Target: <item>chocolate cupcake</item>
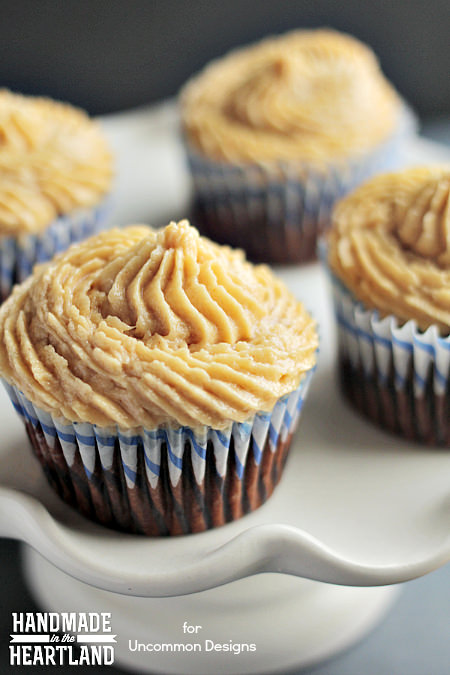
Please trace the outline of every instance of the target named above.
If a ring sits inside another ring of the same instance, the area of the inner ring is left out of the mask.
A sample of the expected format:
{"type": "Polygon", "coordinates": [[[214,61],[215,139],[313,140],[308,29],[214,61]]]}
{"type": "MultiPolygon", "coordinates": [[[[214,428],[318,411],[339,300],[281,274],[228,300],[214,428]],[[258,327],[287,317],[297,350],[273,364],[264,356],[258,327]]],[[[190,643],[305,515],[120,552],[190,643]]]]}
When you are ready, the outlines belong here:
{"type": "Polygon", "coordinates": [[[223,524],[254,510],[269,497],[280,477],[314,367],[317,339],[315,324],[303,307],[266,266],[253,267],[241,253],[203,239],[185,220],[157,232],[143,225],[106,232],[74,246],[53,261],[37,268],[32,276],[16,288],[0,310],[0,371],[14,406],[23,419],[36,454],[55,490],[89,518],[114,528],[153,536],[196,532],[223,524]]]}
{"type": "Polygon", "coordinates": [[[337,199],[371,175],[395,165],[401,145],[415,128],[412,114],[383,75],[372,51],[355,38],[329,30],[294,31],[231,53],[210,65],[186,85],[181,96],[181,112],[184,140],[194,184],[193,218],[204,233],[218,241],[242,247],[254,261],[285,263],[308,261],[315,257],[317,237],[328,226],[331,208],[337,199]]]}
{"type": "Polygon", "coordinates": [[[438,166],[404,170],[400,173],[381,175],[369,181],[339,203],[334,211],[332,228],[326,244],[328,261],[332,274],[335,306],[339,330],[340,373],[343,390],[353,405],[384,428],[424,443],[450,447],[450,169],[438,166]]]}
{"type": "Polygon", "coordinates": [[[99,230],[105,211],[105,198],[111,187],[112,158],[100,128],[82,111],[69,105],[42,98],[26,97],[0,89],[0,300],[6,299],[13,285],[25,279],[30,274],[34,263],[51,259],[54,254],[67,248],[72,242],[79,241],[99,230]]]}

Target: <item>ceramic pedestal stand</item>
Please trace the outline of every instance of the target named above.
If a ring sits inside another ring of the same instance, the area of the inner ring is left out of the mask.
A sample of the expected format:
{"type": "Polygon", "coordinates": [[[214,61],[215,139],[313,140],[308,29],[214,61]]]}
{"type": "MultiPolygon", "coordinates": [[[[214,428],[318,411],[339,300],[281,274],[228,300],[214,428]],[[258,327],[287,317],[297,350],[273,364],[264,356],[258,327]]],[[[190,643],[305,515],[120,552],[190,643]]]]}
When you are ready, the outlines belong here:
{"type": "Polygon", "coordinates": [[[224,586],[194,594],[169,598],[137,598],[101,591],[76,580],[58,570],[27,546],[24,550],[24,565],[27,581],[39,605],[50,611],[85,612],[111,612],[113,632],[118,635],[115,650],[115,663],[138,673],[149,673],[210,675],[214,673],[243,675],[247,673],[286,673],[292,668],[304,667],[330,656],[360,638],[381,618],[397,594],[398,587],[360,588],[331,585],[279,574],[263,574],[233,582],[224,586]],[[199,644],[202,651],[156,651],[160,645],[199,644]],[[255,651],[238,651],[243,643],[255,645],[255,651]],[[234,651],[217,651],[217,644],[229,646],[231,641],[234,651]],[[135,651],[138,643],[149,647],[153,651],[135,651]],[[196,633],[182,632],[185,621],[196,633]]]}
{"type": "MultiPolygon", "coordinates": [[[[266,505],[237,522],[199,535],[158,539],[122,535],[85,521],[53,494],[25,441],[25,432],[4,393],[0,392],[0,536],[16,538],[30,545],[24,549],[25,574],[40,606],[58,612],[111,612],[111,624],[117,636],[116,662],[139,672],[190,674],[283,672],[323,659],[350,644],[376,623],[395,596],[397,584],[430,572],[450,560],[450,453],[405,442],[376,429],[346,405],[335,382],[336,342],[328,291],[319,264],[277,271],[298,298],[314,313],[320,326],[321,346],[319,362],[281,483],[266,505]],[[199,643],[203,651],[160,651],[155,645],[199,643]],[[212,644],[230,645],[255,644],[255,651],[208,650],[212,644]],[[195,634],[182,632],[183,624],[203,627],[195,634]],[[132,651],[136,642],[152,646],[153,651],[132,651]]],[[[166,104],[155,109],[134,111],[106,118],[102,122],[118,157],[116,207],[109,224],[137,222],[166,224],[170,218],[186,217],[189,189],[174,107],[166,104]]],[[[448,160],[448,150],[415,138],[404,159],[407,164],[448,160]]]]}

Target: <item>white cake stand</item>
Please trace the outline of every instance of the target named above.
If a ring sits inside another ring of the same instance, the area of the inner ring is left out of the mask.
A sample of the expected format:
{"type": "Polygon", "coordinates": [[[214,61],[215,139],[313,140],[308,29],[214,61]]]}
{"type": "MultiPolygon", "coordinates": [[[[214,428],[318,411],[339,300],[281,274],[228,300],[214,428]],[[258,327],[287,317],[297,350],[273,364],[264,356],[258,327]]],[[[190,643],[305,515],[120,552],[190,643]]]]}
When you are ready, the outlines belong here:
{"type": "MultiPolygon", "coordinates": [[[[375,624],[394,598],[397,584],[430,572],[450,560],[450,452],[417,446],[383,433],[358,416],[342,400],[334,378],[334,329],[325,278],[318,265],[279,270],[291,290],[308,305],[320,323],[321,347],[319,365],[281,483],[267,504],[239,521],[203,534],[164,539],[148,539],[115,533],[87,521],[53,495],[27,445],[25,434],[4,393],[0,393],[0,534],[27,542],[24,561],[27,579],[40,605],[53,611],[111,611],[113,632],[117,634],[116,661],[139,672],[172,673],[249,673],[282,672],[317,661],[345,647],[375,624]],[[256,651],[237,653],[221,651],[181,652],[133,651],[134,642],[147,644],[200,642],[204,648],[206,639],[216,643],[255,643],[256,651]],[[184,622],[199,627],[196,635],[182,633],[184,622]]],[[[132,112],[103,120],[119,158],[117,205],[111,224],[138,222],[162,224],[185,213],[189,189],[172,105],[132,112]]],[[[410,147],[405,162],[449,160],[449,153],[420,139],[410,147]]]]}

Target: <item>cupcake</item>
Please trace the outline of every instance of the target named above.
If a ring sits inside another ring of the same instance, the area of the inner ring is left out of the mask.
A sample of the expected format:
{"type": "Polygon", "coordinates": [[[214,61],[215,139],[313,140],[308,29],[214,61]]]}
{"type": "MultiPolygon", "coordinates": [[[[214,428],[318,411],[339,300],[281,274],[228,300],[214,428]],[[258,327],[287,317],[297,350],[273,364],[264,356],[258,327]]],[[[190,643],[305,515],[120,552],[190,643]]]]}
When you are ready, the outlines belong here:
{"type": "Polygon", "coordinates": [[[424,167],[375,177],[340,202],[335,209],[326,248],[329,267],[331,271],[339,336],[340,373],[343,390],[353,405],[382,427],[423,443],[450,446],[450,167],[424,167]]]}
{"type": "Polygon", "coordinates": [[[252,266],[241,253],[205,240],[186,220],[157,231],[142,225],[104,232],[70,248],[51,262],[36,267],[33,275],[16,288],[0,310],[0,371],[15,409],[23,419],[35,453],[60,496],[90,518],[108,526],[133,533],[172,535],[201,531],[231,521],[257,508],[268,498],[279,480],[314,366],[317,343],[316,325],[304,308],[266,266],[252,266]]]}
{"type": "Polygon", "coordinates": [[[210,65],[186,85],[181,96],[181,114],[184,139],[194,186],[193,218],[204,233],[220,242],[244,248],[251,259],[262,262],[292,263],[315,258],[317,237],[329,223],[330,210],[335,200],[366,178],[398,161],[398,149],[405,138],[414,128],[413,116],[381,72],[375,56],[369,48],[354,38],[331,30],[294,31],[231,53],[210,65]]]}
{"type": "Polygon", "coordinates": [[[81,240],[99,230],[105,207],[105,198],[110,189],[112,173],[112,161],[109,149],[100,129],[84,112],[69,105],[42,98],[27,97],[0,89],[0,300],[6,299],[13,285],[23,280],[30,274],[34,264],[51,258],[54,254],[67,248],[70,243],[81,240]]]}

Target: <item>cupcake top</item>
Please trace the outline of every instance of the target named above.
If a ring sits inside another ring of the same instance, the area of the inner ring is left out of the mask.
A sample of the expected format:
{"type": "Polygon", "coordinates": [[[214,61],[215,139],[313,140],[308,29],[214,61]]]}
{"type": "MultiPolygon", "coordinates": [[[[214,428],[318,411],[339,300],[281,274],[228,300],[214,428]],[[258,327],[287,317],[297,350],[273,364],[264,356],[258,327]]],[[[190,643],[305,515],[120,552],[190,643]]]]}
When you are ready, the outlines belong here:
{"type": "Polygon", "coordinates": [[[266,266],[254,266],[246,261],[242,252],[217,245],[202,237],[185,220],[157,232],[146,226],[134,226],[103,233],[70,248],[51,262],[37,267],[31,277],[17,287],[0,309],[0,373],[10,383],[19,388],[31,402],[46,411],[76,421],[123,428],[153,428],[163,424],[225,428],[232,421],[245,421],[258,411],[270,411],[278,398],[296,389],[303,376],[314,364],[318,341],[315,324],[299,302],[266,266]]]}
{"type": "Polygon", "coordinates": [[[97,203],[110,188],[112,173],[112,157],[100,129],[84,112],[69,105],[42,98],[27,97],[0,89],[0,235],[16,235],[41,232],[59,215],[66,214],[79,207],[90,207],[97,203]]]}
{"type": "Polygon", "coordinates": [[[404,322],[414,319],[422,331],[435,324],[444,336],[450,333],[450,167],[423,167],[375,177],[338,203],[334,211],[329,239],[329,263],[332,270],[366,307],[378,310],[382,316],[392,314],[404,322]]]}
{"type": "Polygon", "coordinates": [[[186,135],[193,149],[216,161],[247,162],[296,159],[321,162],[362,155],[390,136],[398,122],[402,107],[398,95],[382,74],[377,59],[371,50],[353,37],[329,30],[293,31],[280,37],[270,38],[250,47],[234,51],[210,65],[188,83],[181,95],[182,115],[186,135]]]}

